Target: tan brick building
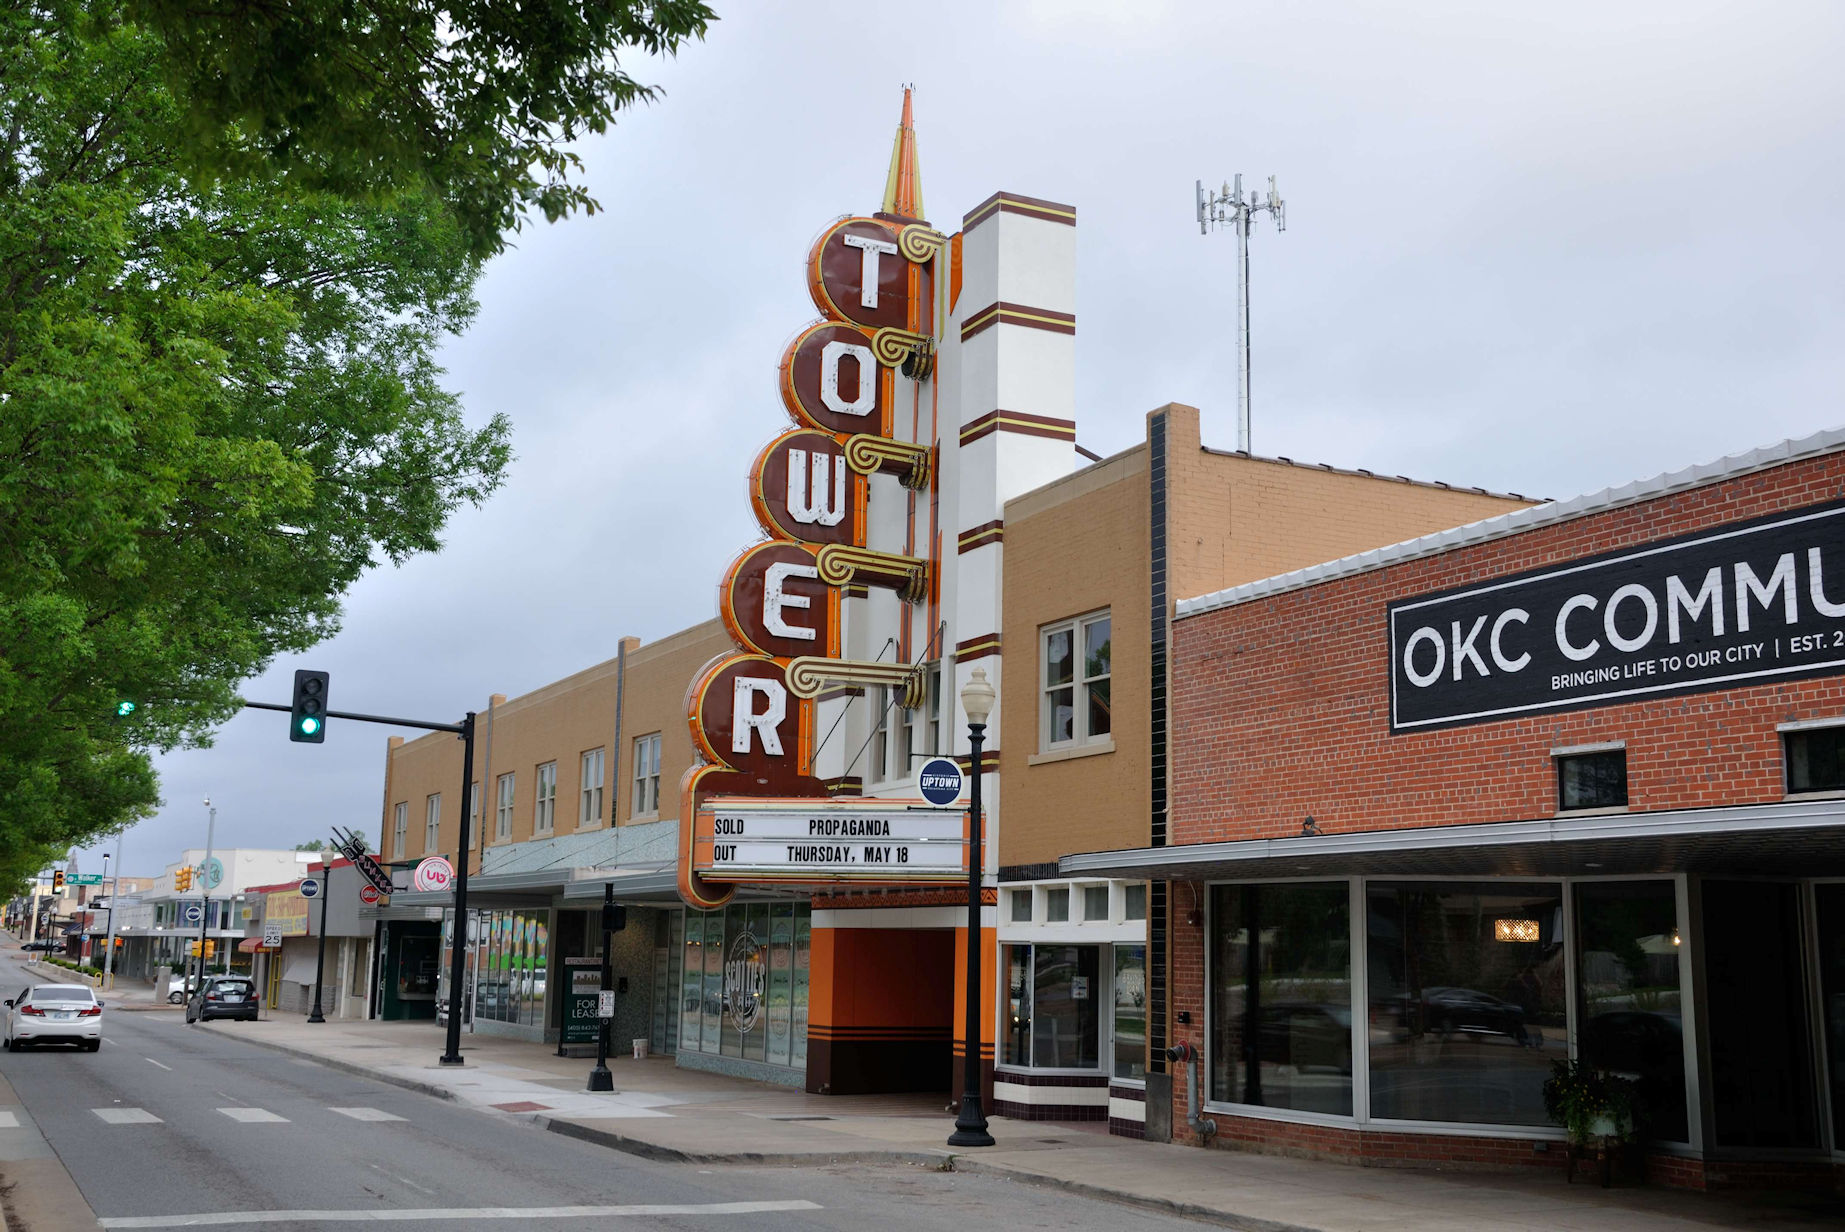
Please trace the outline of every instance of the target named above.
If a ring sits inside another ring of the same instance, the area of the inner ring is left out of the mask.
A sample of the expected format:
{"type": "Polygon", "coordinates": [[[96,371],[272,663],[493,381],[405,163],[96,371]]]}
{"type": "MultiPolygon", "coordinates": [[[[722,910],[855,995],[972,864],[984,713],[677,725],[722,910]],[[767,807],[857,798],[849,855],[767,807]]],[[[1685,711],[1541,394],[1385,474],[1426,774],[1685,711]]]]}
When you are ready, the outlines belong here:
{"type": "MultiPolygon", "coordinates": [[[[1211,449],[1201,439],[1199,411],[1175,403],[1149,413],[1147,441],[1006,503],[1003,642],[1013,668],[1004,675],[998,766],[1007,791],[999,844],[1001,969],[1007,980],[996,1092],[1000,1109],[1012,1115],[1110,1120],[1120,1133],[1139,1134],[1150,1015],[1163,1009],[1163,888],[1136,881],[1072,880],[1058,874],[1057,859],[1072,852],[1148,844],[1166,825],[1165,626],[1171,596],[1201,593],[1527,506],[1526,498],[1211,449]],[[1092,997],[1069,996],[1070,987],[1096,990],[1092,997]],[[1102,1004],[1105,987],[1120,1003],[1102,1004]]],[[[1156,1073],[1164,1034],[1157,1021],[1151,1032],[1156,1073]]]]}

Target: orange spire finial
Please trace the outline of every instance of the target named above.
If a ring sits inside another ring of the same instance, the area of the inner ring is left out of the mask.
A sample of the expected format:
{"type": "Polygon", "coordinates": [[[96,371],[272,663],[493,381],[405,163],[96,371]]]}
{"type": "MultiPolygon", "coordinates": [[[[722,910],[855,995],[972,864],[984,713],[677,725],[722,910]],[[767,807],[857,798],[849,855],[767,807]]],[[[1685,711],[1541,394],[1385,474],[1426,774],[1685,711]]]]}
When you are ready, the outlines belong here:
{"type": "Polygon", "coordinates": [[[924,218],[919,166],[912,112],[912,87],[905,86],[902,113],[895,138],[882,206],[883,213],[919,220],[924,218]]]}

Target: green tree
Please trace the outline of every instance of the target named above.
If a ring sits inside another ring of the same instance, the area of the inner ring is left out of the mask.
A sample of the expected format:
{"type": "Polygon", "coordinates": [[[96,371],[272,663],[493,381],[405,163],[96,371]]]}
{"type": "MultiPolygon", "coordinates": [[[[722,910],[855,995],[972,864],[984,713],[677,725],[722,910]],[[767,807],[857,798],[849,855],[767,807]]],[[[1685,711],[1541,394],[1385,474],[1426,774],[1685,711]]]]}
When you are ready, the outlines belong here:
{"type": "Polygon", "coordinates": [[[469,427],[432,358],[440,339],[469,322],[479,262],[467,229],[433,190],[410,188],[366,205],[297,185],[285,170],[253,166],[238,180],[196,180],[178,151],[200,121],[175,99],[158,68],[166,52],[158,35],[126,22],[89,23],[74,3],[0,8],[0,598],[0,892],[34,872],[65,847],[151,812],[158,798],[149,752],[199,742],[236,709],[237,685],[282,652],[302,650],[336,630],[341,596],[369,565],[436,549],[445,519],[462,502],[478,503],[497,487],[510,455],[504,418],[469,427]]]}
{"type": "Polygon", "coordinates": [[[202,167],[243,171],[258,163],[286,170],[297,183],[363,200],[429,187],[456,210],[475,254],[491,254],[533,209],[550,221],[597,203],[567,176],[581,165],[566,143],[607,129],[622,109],[658,98],[658,89],[632,78],[620,61],[629,52],[663,56],[704,35],[715,14],[699,0],[592,0],[588,3],[513,3],[508,0],[293,0],[285,4],[226,0],[126,0],[126,12],[162,35],[160,65],[176,95],[186,101],[185,146],[202,167]]]}

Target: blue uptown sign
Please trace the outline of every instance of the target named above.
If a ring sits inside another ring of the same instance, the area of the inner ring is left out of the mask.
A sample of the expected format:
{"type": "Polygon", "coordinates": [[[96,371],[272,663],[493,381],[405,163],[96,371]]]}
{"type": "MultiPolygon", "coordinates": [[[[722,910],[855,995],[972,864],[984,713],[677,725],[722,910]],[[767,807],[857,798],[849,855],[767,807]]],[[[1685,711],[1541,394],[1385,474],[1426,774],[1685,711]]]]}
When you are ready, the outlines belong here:
{"type": "Polygon", "coordinates": [[[919,789],[925,800],[934,805],[941,806],[951,805],[959,799],[963,785],[963,775],[957,764],[951,760],[943,758],[929,760],[921,769],[918,780],[919,789]]]}
{"type": "Polygon", "coordinates": [[[321,888],[320,882],[313,878],[305,878],[299,883],[298,891],[304,899],[311,899],[319,895],[321,888]]]}

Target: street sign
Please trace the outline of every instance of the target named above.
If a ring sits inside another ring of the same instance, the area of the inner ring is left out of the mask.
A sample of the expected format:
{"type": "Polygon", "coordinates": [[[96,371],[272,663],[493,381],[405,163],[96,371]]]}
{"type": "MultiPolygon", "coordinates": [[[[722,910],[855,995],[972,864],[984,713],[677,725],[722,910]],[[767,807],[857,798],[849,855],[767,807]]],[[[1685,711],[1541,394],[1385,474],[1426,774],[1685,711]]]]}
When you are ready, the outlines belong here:
{"type": "Polygon", "coordinates": [[[201,877],[206,889],[216,889],[223,880],[224,870],[222,862],[214,856],[201,865],[201,877]]]}
{"type": "Polygon", "coordinates": [[[940,806],[950,805],[959,799],[963,784],[963,775],[958,765],[949,759],[937,758],[924,763],[919,775],[919,791],[929,803],[940,806]]]}
{"type": "Polygon", "coordinates": [[[277,923],[265,923],[263,938],[263,948],[272,950],[281,948],[283,935],[281,925],[277,923]]]}
{"type": "Polygon", "coordinates": [[[66,876],[67,883],[75,885],[101,885],[104,880],[103,874],[89,874],[77,873],[66,876]]]}
{"type": "Polygon", "coordinates": [[[187,923],[194,924],[200,923],[203,918],[203,906],[198,903],[187,903],[184,908],[184,918],[187,923]]]}
{"type": "Polygon", "coordinates": [[[316,897],[321,893],[321,882],[314,878],[305,878],[299,883],[298,892],[304,899],[311,899],[316,897]]]}
{"type": "Polygon", "coordinates": [[[413,889],[426,892],[447,890],[453,877],[453,867],[447,859],[437,854],[425,858],[416,865],[413,878],[413,889]]]}
{"type": "Polygon", "coordinates": [[[376,905],[382,897],[376,887],[367,884],[360,887],[359,892],[360,901],[365,905],[370,906],[376,905]]]}
{"type": "Polygon", "coordinates": [[[598,995],[598,1017],[605,1020],[614,1018],[615,1013],[615,993],[611,990],[601,990],[598,995]]]}

